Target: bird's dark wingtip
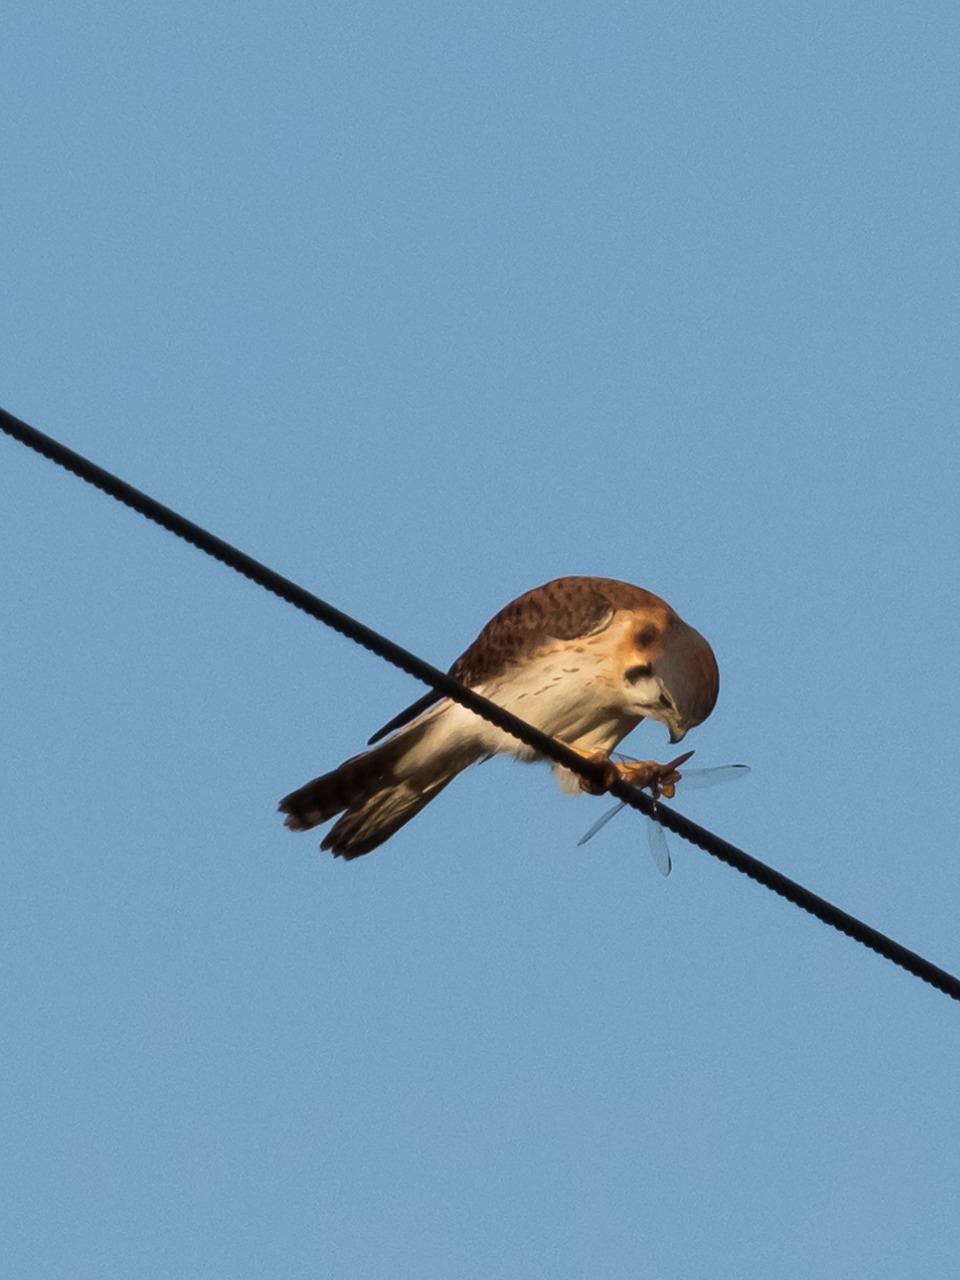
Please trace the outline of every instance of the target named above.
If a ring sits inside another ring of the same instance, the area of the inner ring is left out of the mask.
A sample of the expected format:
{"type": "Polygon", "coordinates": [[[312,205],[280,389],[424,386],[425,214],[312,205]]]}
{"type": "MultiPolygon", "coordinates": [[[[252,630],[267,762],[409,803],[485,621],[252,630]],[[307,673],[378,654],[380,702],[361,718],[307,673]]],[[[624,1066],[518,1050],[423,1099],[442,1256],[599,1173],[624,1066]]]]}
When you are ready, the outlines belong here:
{"type": "Polygon", "coordinates": [[[372,746],[396,730],[409,723],[442,699],[442,695],[435,691],[430,691],[392,719],[369,738],[367,745],[372,746]]]}

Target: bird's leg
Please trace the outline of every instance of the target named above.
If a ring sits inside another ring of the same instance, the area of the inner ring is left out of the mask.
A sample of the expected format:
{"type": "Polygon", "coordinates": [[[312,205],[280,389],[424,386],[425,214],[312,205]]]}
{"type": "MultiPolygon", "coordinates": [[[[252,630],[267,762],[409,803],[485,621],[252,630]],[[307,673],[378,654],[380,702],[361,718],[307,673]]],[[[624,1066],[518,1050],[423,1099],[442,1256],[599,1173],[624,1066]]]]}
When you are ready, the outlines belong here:
{"type": "Polygon", "coordinates": [[[593,795],[602,795],[607,793],[611,783],[616,777],[616,767],[607,753],[599,751],[584,751],[569,744],[565,744],[580,757],[589,764],[601,767],[604,779],[600,782],[593,782],[581,775],[576,775],[578,784],[583,791],[593,795]]]}
{"type": "Polygon", "coordinates": [[[633,761],[615,762],[602,752],[577,752],[586,760],[603,766],[604,781],[601,787],[581,778],[580,783],[581,788],[591,794],[602,794],[610,789],[617,782],[623,782],[641,789],[648,789],[655,799],[662,795],[670,799],[674,797],[677,784],[682,776],[678,769],[695,753],[691,749],[667,764],[661,764],[655,761],[633,761]]]}

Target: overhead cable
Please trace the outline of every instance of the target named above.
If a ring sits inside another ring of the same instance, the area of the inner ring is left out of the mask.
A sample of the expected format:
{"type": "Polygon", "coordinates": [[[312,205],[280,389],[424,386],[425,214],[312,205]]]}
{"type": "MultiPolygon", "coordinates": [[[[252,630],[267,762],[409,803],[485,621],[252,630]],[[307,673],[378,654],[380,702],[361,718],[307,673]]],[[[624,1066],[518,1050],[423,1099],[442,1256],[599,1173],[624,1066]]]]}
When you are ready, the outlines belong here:
{"type": "MultiPolygon", "coordinates": [[[[579,753],[473,691],[449,675],[286,578],[47,435],[0,408],[0,430],[224,564],[506,732],[542,756],[574,772],[596,788],[605,782],[602,765],[584,759],[579,753]]],[[[620,800],[829,925],[960,1002],[959,979],[679,813],[620,779],[608,789],[620,800]]]]}

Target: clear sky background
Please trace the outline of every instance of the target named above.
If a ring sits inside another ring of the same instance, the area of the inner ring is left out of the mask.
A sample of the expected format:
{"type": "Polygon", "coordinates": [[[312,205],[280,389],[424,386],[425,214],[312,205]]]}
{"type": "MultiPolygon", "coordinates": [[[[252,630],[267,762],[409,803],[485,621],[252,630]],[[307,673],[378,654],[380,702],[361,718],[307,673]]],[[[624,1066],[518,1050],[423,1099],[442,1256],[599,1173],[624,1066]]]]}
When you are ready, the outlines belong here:
{"type": "MultiPolygon", "coordinates": [[[[449,663],[507,599],[562,573],[619,576],[662,594],[715,645],[723,678],[717,712],[688,739],[701,765],[748,761],[748,781],[678,799],[676,807],[953,972],[960,971],[958,576],[959,8],[942,3],[413,3],[84,5],[10,2],[0,20],[0,403],[441,666],[449,663]]],[[[960,1260],[960,1009],[946,998],[677,840],[671,879],[659,877],[629,814],[577,849],[605,802],[561,795],[547,771],[497,760],[467,773],[385,848],[350,865],[317,853],[318,833],[291,837],[274,813],[278,797],[353,752],[421,687],[8,440],[0,440],[0,866],[0,1233],[6,1273],[18,1276],[525,1280],[956,1276],[960,1260]]],[[[663,728],[644,724],[627,743],[636,755],[668,757],[663,728]]]]}

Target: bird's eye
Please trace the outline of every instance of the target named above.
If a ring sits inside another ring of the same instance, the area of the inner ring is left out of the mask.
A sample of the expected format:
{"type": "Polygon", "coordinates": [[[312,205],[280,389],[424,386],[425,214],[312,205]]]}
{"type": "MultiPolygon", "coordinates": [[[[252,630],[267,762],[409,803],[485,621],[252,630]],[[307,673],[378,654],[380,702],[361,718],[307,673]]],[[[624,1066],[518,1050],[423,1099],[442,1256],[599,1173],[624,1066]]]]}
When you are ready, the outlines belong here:
{"type": "Polygon", "coordinates": [[[651,676],[653,669],[651,664],[644,664],[631,667],[626,671],[626,678],[629,682],[634,683],[644,678],[651,676]]]}
{"type": "Polygon", "coordinates": [[[635,642],[638,649],[645,649],[652,645],[658,636],[655,627],[649,626],[640,630],[635,637],[635,642]]]}
{"type": "Polygon", "coordinates": [[[659,704],[665,708],[672,710],[673,704],[670,698],[666,694],[661,694],[659,698],[659,704]]]}

